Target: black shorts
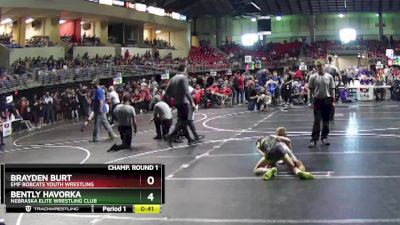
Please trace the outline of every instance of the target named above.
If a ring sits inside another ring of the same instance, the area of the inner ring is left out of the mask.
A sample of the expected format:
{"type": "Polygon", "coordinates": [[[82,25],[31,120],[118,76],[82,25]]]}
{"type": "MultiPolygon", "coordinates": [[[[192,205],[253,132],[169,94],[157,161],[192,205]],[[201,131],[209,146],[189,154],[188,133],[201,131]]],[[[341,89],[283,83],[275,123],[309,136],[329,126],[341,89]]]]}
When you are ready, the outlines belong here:
{"type": "Polygon", "coordinates": [[[188,120],[189,118],[189,105],[187,104],[176,105],[177,111],[177,115],[178,119],[183,120],[188,120]]]}
{"type": "Polygon", "coordinates": [[[265,156],[266,160],[271,161],[274,163],[275,163],[283,158],[287,153],[287,151],[283,145],[285,144],[281,143],[276,143],[265,156]]]}

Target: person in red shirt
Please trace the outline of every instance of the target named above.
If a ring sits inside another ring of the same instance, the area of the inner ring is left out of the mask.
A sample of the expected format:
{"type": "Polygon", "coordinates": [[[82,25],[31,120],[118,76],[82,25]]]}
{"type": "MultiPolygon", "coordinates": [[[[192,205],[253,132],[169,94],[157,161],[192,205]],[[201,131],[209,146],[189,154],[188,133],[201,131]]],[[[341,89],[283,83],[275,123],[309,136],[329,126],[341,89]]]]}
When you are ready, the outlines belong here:
{"type": "Polygon", "coordinates": [[[304,76],[303,71],[302,71],[299,69],[298,69],[295,74],[294,78],[301,80],[300,81],[304,80],[304,76]]]}
{"type": "Polygon", "coordinates": [[[227,85],[222,88],[220,93],[229,97],[231,97],[233,92],[232,93],[232,89],[227,85]]]}
{"type": "Polygon", "coordinates": [[[146,109],[144,110],[149,111],[150,103],[152,98],[151,96],[149,87],[147,85],[143,87],[142,88],[140,92],[141,98],[142,100],[143,98],[143,109],[146,109]]]}
{"type": "Polygon", "coordinates": [[[138,114],[142,108],[142,105],[144,100],[141,95],[139,90],[137,89],[136,88],[131,96],[131,102],[132,102],[135,109],[138,114]]]}
{"type": "Polygon", "coordinates": [[[245,93],[244,91],[245,87],[245,79],[244,74],[240,74],[238,78],[239,82],[239,86],[237,98],[237,102],[238,104],[242,104],[244,103],[245,93]]]}
{"type": "Polygon", "coordinates": [[[202,98],[203,100],[204,94],[204,89],[202,89],[201,90],[200,85],[197,84],[195,88],[194,93],[192,96],[194,101],[196,105],[197,108],[201,103],[202,98]]]}
{"type": "Polygon", "coordinates": [[[212,100],[211,101],[211,107],[213,107],[215,103],[219,103],[219,94],[220,90],[217,84],[218,83],[214,83],[213,85],[208,88],[208,99],[212,100]]]}
{"type": "Polygon", "coordinates": [[[232,97],[233,93],[232,89],[228,85],[224,85],[220,92],[223,96],[222,97],[221,105],[230,106],[231,106],[232,102],[232,97]]]}
{"type": "Polygon", "coordinates": [[[130,57],[130,55],[128,50],[126,50],[124,54],[124,58],[126,62],[130,57]]]}
{"type": "Polygon", "coordinates": [[[25,120],[29,119],[27,117],[27,116],[28,100],[24,97],[23,96],[19,103],[19,110],[20,114],[23,118],[25,120]]]}

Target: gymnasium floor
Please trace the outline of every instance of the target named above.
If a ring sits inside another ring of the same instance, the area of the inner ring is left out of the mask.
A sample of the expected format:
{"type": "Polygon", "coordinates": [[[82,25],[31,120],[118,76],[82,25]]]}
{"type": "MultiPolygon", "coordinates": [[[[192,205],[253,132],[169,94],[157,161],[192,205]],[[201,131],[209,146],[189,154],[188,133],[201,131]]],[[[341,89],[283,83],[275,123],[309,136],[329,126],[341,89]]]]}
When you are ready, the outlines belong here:
{"type": "Polygon", "coordinates": [[[331,128],[331,147],[322,147],[319,142],[316,149],[308,149],[310,129],[312,125],[312,110],[306,107],[295,107],[285,112],[276,109],[268,113],[250,112],[244,107],[222,108],[198,111],[195,118],[198,131],[206,136],[203,142],[192,146],[181,145],[170,148],[164,143],[152,140],[154,127],[149,125],[150,115],[138,115],[139,134],[134,137],[134,149],[111,153],[105,152],[114,142],[90,143],[92,124],[83,134],[79,130],[80,123],[49,126],[38,131],[26,134],[9,141],[5,152],[0,154],[0,161],[4,163],[162,163],[166,165],[166,203],[162,208],[162,214],[145,216],[122,214],[9,214],[5,216],[7,225],[66,225],[77,224],[118,225],[139,224],[148,225],[163,224],[172,225],[195,224],[373,224],[400,223],[400,167],[399,158],[400,150],[398,142],[400,133],[399,104],[395,102],[344,105],[338,106],[335,121],[331,128]],[[294,152],[305,164],[308,170],[314,173],[317,178],[311,181],[302,181],[287,173],[286,167],[279,166],[279,176],[269,182],[253,175],[253,168],[259,157],[255,148],[255,139],[261,135],[269,134],[279,126],[286,126],[293,140],[294,152]]]}

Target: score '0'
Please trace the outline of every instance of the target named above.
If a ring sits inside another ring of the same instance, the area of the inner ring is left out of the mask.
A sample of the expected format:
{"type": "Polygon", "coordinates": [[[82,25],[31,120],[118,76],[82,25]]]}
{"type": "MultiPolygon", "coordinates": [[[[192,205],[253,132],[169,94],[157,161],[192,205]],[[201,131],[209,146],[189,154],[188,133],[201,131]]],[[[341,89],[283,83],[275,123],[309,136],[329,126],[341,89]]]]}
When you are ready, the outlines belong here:
{"type": "Polygon", "coordinates": [[[154,183],[154,177],[153,176],[149,176],[147,179],[147,182],[149,185],[153,185],[154,183]]]}

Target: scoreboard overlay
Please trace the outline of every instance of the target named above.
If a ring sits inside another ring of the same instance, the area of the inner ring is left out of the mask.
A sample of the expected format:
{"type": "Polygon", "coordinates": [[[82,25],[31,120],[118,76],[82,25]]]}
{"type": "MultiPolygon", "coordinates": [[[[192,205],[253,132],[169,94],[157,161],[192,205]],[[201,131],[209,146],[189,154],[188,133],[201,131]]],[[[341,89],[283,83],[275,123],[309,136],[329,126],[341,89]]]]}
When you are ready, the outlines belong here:
{"type": "Polygon", "coordinates": [[[161,204],[165,204],[165,167],[161,164],[1,164],[1,204],[6,204],[6,213],[58,213],[161,213],[161,204]]]}

